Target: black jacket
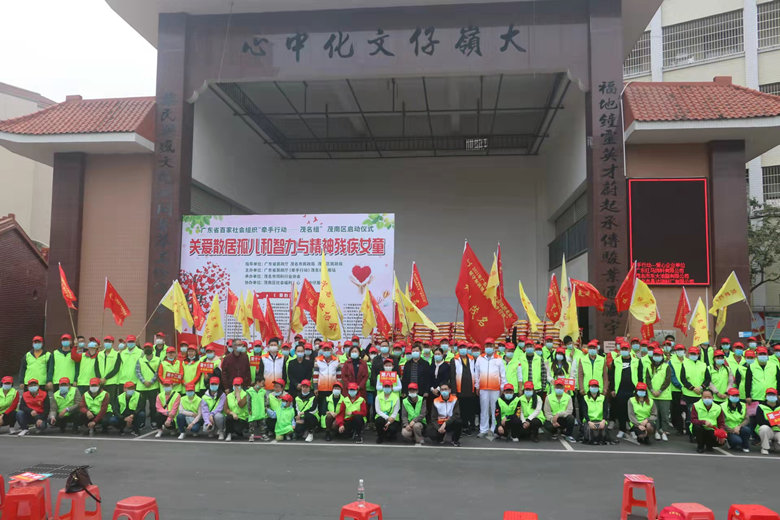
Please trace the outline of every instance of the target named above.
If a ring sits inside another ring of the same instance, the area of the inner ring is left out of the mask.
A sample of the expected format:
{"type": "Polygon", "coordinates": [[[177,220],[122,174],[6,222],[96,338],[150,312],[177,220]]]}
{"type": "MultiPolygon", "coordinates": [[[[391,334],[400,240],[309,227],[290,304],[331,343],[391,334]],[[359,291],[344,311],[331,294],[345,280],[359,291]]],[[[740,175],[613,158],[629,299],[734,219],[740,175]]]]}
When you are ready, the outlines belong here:
{"type": "Polygon", "coordinates": [[[407,394],[409,385],[412,381],[411,377],[412,373],[412,363],[418,363],[417,377],[417,381],[420,394],[426,394],[430,392],[430,379],[431,369],[429,364],[423,359],[416,360],[410,360],[403,366],[402,387],[402,393],[407,394]]]}

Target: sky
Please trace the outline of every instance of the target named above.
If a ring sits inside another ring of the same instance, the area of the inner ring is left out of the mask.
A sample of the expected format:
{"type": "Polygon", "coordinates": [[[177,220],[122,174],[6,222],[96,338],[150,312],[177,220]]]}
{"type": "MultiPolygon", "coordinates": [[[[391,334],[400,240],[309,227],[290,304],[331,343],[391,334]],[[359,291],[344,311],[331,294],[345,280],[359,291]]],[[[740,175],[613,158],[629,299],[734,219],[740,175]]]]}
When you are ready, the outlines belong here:
{"type": "Polygon", "coordinates": [[[0,82],[36,92],[57,102],[64,101],[66,95],[79,94],[86,99],[112,97],[151,96],[155,94],[156,50],[109,7],[105,0],[0,0],[0,82]]]}

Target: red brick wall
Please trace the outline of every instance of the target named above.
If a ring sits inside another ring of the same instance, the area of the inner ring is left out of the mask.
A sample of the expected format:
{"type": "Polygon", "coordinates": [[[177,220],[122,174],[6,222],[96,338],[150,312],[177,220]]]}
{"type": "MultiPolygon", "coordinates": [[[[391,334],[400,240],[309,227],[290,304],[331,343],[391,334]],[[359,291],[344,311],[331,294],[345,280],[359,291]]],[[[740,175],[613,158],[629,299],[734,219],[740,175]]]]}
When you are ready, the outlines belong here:
{"type": "Polygon", "coordinates": [[[0,234],[0,309],[0,375],[18,375],[20,358],[31,348],[31,338],[36,335],[42,335],[45,321],[46,267],[15,229],[0,234]]]}

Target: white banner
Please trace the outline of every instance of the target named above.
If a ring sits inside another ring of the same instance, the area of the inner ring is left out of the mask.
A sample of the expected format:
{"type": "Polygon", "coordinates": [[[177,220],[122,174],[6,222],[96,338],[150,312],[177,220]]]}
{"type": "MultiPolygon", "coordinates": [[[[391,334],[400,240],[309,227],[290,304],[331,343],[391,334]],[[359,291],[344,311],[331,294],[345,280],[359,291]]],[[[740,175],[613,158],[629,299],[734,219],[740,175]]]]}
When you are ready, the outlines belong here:
{"type": "MultiPolygon", "coordinates": [[[[258,293],[265,309],[265,294],[270,297],[275,317],[284,336],[288,335],[292,284],[296,283],[299,294],[305,277],[319,292],[321,256],[324,251],[335,298],[343,314],[342,332],[345,340],[355,334],[360,336],[362,319],[360,307],[366,287],[370,289],[388,319],[392,322],[392,296],[394,256],[394,214],[351,214],[307,215],[196,215],[183,217],[180,281],[188,299],[193,286],[206,313],[215,293],[219,294],[222,310],[225,314],[228,287],[242,299],[248,289],[258,293]]],[[[227,316],[223,323],[228,338],[241,337],[241,327],[232,316],[227,316]]],[[[308,316],[309,322],[302,334],[308,339],[319,337],[314,326],[314,317],[308,316]]]]}

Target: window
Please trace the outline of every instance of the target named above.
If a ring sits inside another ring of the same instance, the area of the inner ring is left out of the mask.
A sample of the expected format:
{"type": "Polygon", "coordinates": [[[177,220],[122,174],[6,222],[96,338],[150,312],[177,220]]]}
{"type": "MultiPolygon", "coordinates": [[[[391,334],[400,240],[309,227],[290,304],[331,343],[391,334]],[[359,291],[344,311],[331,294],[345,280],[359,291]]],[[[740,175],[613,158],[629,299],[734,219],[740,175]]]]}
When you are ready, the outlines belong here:
{"type": "Polygon", "coordinates": [[[586,194],[581,194],[555,221],[556,238],[548,246],[548,259],[549,269],[553,269],[561,264],[562,254],[569,260],[587,251],[587,201],[586,194]]]}
{"type": "Polygon", "coordinates": [[[760,91],[764,93],[776,95],[780,95],[780,82],[773,83],[765,84],[759,87],[760,91]]]}
{"type": "Polygon", "coordinates": [[[665,27],[663,29],[663,69],[671,69],[694,65],[699,63],[724,59],[742,53],[744,49],[743,14],[742,9],[665,27]]]}
{"type": "Polygon", "coordinates": [[[650,73],[651,68],[650,31],[645,31],[641,36],[625,61],[623,67],[623,74],[625,78],[635,77],[650,73]]]}
{"type": "Polygon", "coordinates": [[[780,47],[780,0],[770,2],[757,5],[758,11],[758,46],[760,50],[771,49],[769,48],[780,47]]]}
{"type": "Polygon", "coordinates": [[[762,167],[763,181],[763,186],[764,200],[776,200],[780,199],[780,165],[774,166],[762,167]]]}

